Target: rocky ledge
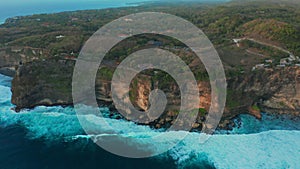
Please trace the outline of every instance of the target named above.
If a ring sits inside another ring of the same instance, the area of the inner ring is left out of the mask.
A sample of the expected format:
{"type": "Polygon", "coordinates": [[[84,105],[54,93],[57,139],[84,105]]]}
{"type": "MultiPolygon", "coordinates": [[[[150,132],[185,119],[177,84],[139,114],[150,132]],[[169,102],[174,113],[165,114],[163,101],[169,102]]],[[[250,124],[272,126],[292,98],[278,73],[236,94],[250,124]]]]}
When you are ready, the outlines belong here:
{"type": "MultiPolygon", "coordinates": [[[[299,67],[288,67],[286,68],[270,69],[258,70],[227,79],[228,85],[227,102],[220,127],[225,129],[231,123],[231,119],[242,113],[247,113],[253,115],[258,118],[262,118],[260,112],[277,113],[282,114],[284,113],[299,116],[300,112],[300,83],[299,79],[300,71],[299,67]]],[[[12,81],[12,103],[16,105],[16,111],[20,110],[24,108],[32,108],[39,105],[53,106],[54,105],[72,105],[71,83],[73,70],[75,61],[71,60],[57,60],[54,59],[27,63],[19,67],[12,81]]],[[[176,119],[180,105],[180,94],[178,86],[175,84],[165,86],[163,90],[168,98],[168,104],[164,114],[158,119],[150,124],[155,128],[168,127],[176,119]]],[[[158,87],[157,83],[153,83],[153,79],[148,74],[143,74],[134,80],[131,91],[135,95],[130,98],[133,104],[140,110],[146,110],[150,107],[148,99],[151,90],[158,87]]],[[[193,127],[196,130],[200,130],[210,105],[210,86],[208,81],[199,81],[200,97],[199,111],[197,120],[193,127]]],[[[113,109],[111,102],[110,80],[99,77],[96,81],[96,95],[99,102],[109,105],[113,109]]]]}

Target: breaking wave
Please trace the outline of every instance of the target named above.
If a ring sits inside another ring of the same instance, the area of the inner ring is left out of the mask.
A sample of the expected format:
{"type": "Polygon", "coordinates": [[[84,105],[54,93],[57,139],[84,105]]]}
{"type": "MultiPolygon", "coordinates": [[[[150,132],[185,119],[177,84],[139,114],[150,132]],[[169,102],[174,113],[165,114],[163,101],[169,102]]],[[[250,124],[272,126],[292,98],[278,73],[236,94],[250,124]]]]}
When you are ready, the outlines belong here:
{"type": "MultiPolygon", "coordinates": [[[[300,168],[300,141],[300,131],[294,130],[275,130],[267,131],[268,128],[262,127],[264,130],[257,129],[250,132],[246,131],[245,122],[256,126],[260,126],[254,121],[250,122],[245,120],[241,128],[234,130],[235,134],[221,134],[213,135],[206,143],[202,144],[198,141],[200,133],[191,133],[175,147],[163,154],[155,157],[158,161],[167,158],[171,158],[179,168],[197,168],[205,166],[207,168],[296,168],[300,168]],[[264,131],[259,133],[253,133],[256,131],[264,131]]],[[[10,109],[14,106],[10,103],[11,93],[9,83],[11,79],[8,77],[0,75],[0,126],[3,128],[13,125],[19,125],[27,129],[27,137],[30,139],[43,139],[50,142],[61,140],[68,142],[81,141],[85,141],[89,139],[101,139],[107,137],[115,137],[109,129],[97,124],[98,129],[107,134],[97,135],[86,135],[80,125],[74,110],[71,106],[64,108],[59,106],[53,107],[47,107],[41,106],[31,110],[23,110],[19,114],[10,109]]],[[[117,137],[129,138],[133,141],[138,138],[145,137],[151,137],[160,133],[160,131],[151,129],[150,127],[137,125],[135,123],[107,118],[106,122],[121,135],[117,137]]],[[[177,141],[180,136],[187,134],[183,131],[172,131],[165,135],[165,140],[173,141],[177,141]]],[[[166,146],[163,141],[153,139],[152,142],[154,146],[153,150],[162,148],[166,146]]],[[[97,121],[95,116],[87,115],[84,118],[90,123],[92,128],[97,121]]],[[[109,109],[104,107],[100,111],[104,113],[109,113],[109,109]]],[[[149,143],[139,143],[139,145],[145,145],[149,143]]]]}

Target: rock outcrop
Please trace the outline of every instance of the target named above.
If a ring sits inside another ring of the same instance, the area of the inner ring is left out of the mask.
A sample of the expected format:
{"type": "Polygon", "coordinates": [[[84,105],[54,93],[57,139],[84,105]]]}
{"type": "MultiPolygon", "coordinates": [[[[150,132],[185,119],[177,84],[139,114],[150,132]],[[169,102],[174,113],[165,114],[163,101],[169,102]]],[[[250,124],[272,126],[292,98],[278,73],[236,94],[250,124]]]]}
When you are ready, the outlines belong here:
{"type": "MultiPolygon", "coordinates": [[[[277,69],[259,70],[228,79],[227,103],[220,126],[225,127],[230,122],[229,120],[242,113],[248,113],[258,118],[261,118],[260,112],[277,113],[285,113],[299,116],[300,109],[299,92],[298,78],[299,74],[299,67],[289,67],[277,69]]],[[[50,106],[55,105],[72,105],[71,83],[73,70],[75,61],[71,60],[52,60],[38,61],[25,64],[20,66],[12,82],[12,103],[16,105],[16,110],[42,105],[50,106]]],[[[168,104],[164,114],[158,119],[150,124],[157,128],[168,127],[176,119],[180,105],[180,94],[178,86],[174,83],[169,85],[162,89],[165,93],[168,99],[168,104]]],[[[158,84],[153,82],[152,78],[146,74],[143,74],[142,77],[137,77],[133,82],[131,89],[132,94],[131,100],[134,106],[141,110],[146,110],[150,107],[148,99],[151,90],[157,88],[158,84]]],[[[194,127],[196,129],[200,129],[210,106],[210,83],[205,81],[198,82],[200,94],[199,115],[194,127]]],[[[99,102],[103,102],[111,105],[112,100],[110,88],[111,82],[100,78],[95,81],[96,85],[96,95],[99,102]]]]}
{"type": "Polygon", "coordinates": [[[72,73],[75,61],[59,60],[60,61],[52,60],[48,60],[46,61],[41,61],[33,62],[22,65],[20,65],[13,79],[12,84],[12,103],[16,105],[16,109],[17,111],[24,108],[32,108],[39,105],[51,106],[56,105],[68,105],[72,104],[71,84],[72,73]]]}

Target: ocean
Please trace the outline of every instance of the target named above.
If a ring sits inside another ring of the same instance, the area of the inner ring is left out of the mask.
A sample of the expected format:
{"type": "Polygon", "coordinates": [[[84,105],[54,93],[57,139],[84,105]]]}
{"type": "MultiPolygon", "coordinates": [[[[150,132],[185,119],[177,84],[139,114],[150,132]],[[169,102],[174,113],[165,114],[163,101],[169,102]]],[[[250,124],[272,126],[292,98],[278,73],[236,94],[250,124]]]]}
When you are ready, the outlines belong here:
{"type": "MultiPolygon", "coordinates": [[[[22,16],[35,14],[54,13],[68,11],[80,10],[95,9],[100,9],[111,8],[131,6],[136,6],[141,3],[146,2],[151,0],[125,0],[127,1],[121,0],[76,0],[76,2],[71,0],[63,0],[65,1],[57,0],[45,0],[41,1],[33,0],[25,0],[27,1],[19,0],[2,1],[0,7],[0,23],[4,23],[7,18],[18,16],[22,16]]],[[[150,1],[156,1],[152,0],[150,1]]]]}
{"type": "MultiPolygon", "coordinates": [[[[257,120],[251,116],[244,115],[237,119],[240,125],[236,128],[230,131],[220,131],[216,134],[210,137],[208,141],[203,144],[199,142],[200,133],[193,132],[188,134],[186,138],[180,142],[173,148],[162,154],[151,158],[133,159],[117,156],[110,153],[97,146],[84,132],[79,123],[73,107],[62,107],[58,106],[52,107],[39,106],[31,110],[24,110],[18,113],[10,109],[14,107],[10,101],[11,95],[11,90],[10,88],[11,78],[0,74],[0,169],[35,169],[61,168],[84,169],[93,168],[116,169],[138,169],[143,168],[147,169],[208,168],[224,168],[228,169],[241,168],[245,169],[250,168],[300,168],[300,123],[299,119],[295,119],[288,117],[277,117],[264,114],[263,121],[257,120]]],[[[117,120],[106,118],[106,122],[110,124],[114,129],[120,131],[122,137],[134,140],[143,137],[155,136],[159,132],[146,126],[142,126],[122,120],[117,120]]],[[[187,134],[185,131],[173,131],[163,139],[171,142],[176,141],[182,135],[187,134]]],[[[165,148],[166,144],[158,140],[152,140],[154,146],[153,150],[157,150],[165,148]]],[[[102,106],[101,111],[108,112],[108,108],[102,106]]],[[[145,145],[150,144],[141,142],[140,145],[145,145]]],[[[99,129],[105,131],[105,128],[99,129]]]]}
{"type": "MultiPolygon", "coordinates": [[[[116,169],[179,169],[216,168],[220,169],[251,168],[275,168],[279,169],[292,168],[300,168],[300,120],[287,116],[275,116],[264,113],[262,122],[249,115],[241,115],[236,120],[237,127],[229,131],[219,131],[203,144],[199,142],[200,133],[188,133],[181,131],[172,131],[163,139],[172,142],[177,141],[183,134],[188,136],[167,152],[151,158],[135,159],[121,157],[110,153],[97,146],[83,130],[77,118],[74,108],[57,106],[51,107],[40,106],[30,110],[24,110],[18,113],[11,110],[14,106],[11,102],[11,78],[0,74],[0,169],[47,169],[58,168],[87,169],[91,168],[116,169]]],[[[18,0],[13,0],[0,3],[0,22],[4,22],[6,18],[10,17],[44,13],[50,13],[66,11],[90,9],[98,9],[136,5],[140,0],[123,1],[123,0],[112,1],[106,0],[88,0],[70,1],[46,0],[42,2],[35,0],[22,1],[18,0]]],[[[125,138],[129,138],[134,141],[142,137],[151,137],[160,133],[146,126],[142,126],[122,120],[117,120],[106,118],[105,120],[125,138]]],[[[153,151],[165,148],[166,144],[152,139],[153,151]]],[[[110,113],[108,108],[102,106],[101,111],[105,113],[110,113]]],[[[140,145],[146,145],[150,144],[141,142],[140,145]]],[[[105,131],[105,127],[99,129],[105,131]]]]}

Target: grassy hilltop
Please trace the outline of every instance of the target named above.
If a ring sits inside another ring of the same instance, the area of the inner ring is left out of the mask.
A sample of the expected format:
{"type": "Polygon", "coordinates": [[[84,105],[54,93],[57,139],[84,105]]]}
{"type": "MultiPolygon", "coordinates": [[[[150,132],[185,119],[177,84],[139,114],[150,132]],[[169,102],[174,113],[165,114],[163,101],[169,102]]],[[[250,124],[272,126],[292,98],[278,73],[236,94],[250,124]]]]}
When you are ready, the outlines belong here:
{"type": "MultiPolygon", "coordinates": [[[[138,12],[153,11],[169,13],[186,19],[202,29],[214,45],[218,52],[225,68],[228,84],[227,104],[223,120],[225,121],[241,113],[249,112],[259,118],[261,109],[270,112],[299,113],[300,105],[294,98],[295,91],[297,87],[295,78],[299,69],[300,43],[300,4],[295,1],[274,1],[263,0],[259,1],[235,1],[224,3],[207,3],[191,2],[181,3],[171,2],[163,3],[155,2],[135,7],[130,7],[111,9],[78,11],[17,17],[9,19],[0,27],[0,68],[15,68],[17,73],[13,81],[13,102],[20,108],[29,108],[39,105],[47,105],[72,104],[71,91],[72,72],[75,60],[86,40],[102,26],[119,17],[138,12]]],[[[105,56],[102,67],[98,71],[96,82],[96,91],[97,99],[111,102],[110,83],[114,70],[125,57],[136,51],[151,47],[167,49],[176,54],[189,65],[195,76],[199,86],[201,97],[200,114],[196,128],[200,128],[206,112],[209,108],[211,99],[209,79],[204,67],[201,62],[191,50],[187,49],[185,45],[178,41],[169,37],[147,34],[128,38],[117,45],[105,56]]],[[[180,92],[178,86],[171,76],[159,71],[148,70],[143,72],[132,81],[131,87],[130,98],[134,105],[145,111],[149,107],[148,98],[149,92],[155,88],[160,88],[167,93],[169,108],[158,124],[161,126],[168,125],[177,114],[180,103],[180,92]]]]}

